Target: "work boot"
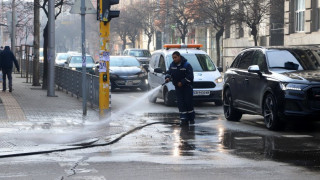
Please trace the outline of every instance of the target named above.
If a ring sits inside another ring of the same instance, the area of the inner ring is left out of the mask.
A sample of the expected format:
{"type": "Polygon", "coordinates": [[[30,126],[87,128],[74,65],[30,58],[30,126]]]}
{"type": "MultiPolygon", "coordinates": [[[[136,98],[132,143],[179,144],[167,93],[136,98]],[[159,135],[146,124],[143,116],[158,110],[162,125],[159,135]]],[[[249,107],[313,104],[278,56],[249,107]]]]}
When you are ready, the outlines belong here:
{"type": "Polygon", "coordinates": [[[9,89],[9,92],[12,92],[12,89],[9,89]]]}
{"type": "Polygon", "coordinates": [[[189,126],[189,122],[184,120],[185,121],[181,121],[180,124],[181,127],[188,126],[189,126]]]}

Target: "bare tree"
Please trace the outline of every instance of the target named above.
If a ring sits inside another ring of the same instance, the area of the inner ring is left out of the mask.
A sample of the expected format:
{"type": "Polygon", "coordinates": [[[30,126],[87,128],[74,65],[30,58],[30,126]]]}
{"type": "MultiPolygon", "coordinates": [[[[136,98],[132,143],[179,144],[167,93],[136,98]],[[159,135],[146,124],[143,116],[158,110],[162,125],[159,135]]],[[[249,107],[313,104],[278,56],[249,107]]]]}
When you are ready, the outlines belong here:
{"type": "Polygon", "coordinates": [[[139,13],[138,14],[139,10],[136,6],[138,4],[134,4],[136,5],[133,5],[125,11],[127,11],[127,13],[126,20],[125,20],[129,30],[127,35],[132,44],[132,45],[134,49],[136,45],[136,41],[138,37],[141,30],[142,30],[141,21],[141,17],[139,13]]]}
{"type": "MultiPolygon", "coordinates": [[[[44,60],[44,65],[43,80],[42,89],[47,89],[47,81],[48,63],[47,57],[48,39],[48,20],[44,29],[43,36],[44,42],[43,46],[44,60]]],[[[55,16],[55,20],[62,12],[63,6],[66,5],[71,5],[71,1],[69,0],[55,0],[55,10],[56,8],[55,16]]],[[[44,12],[47,17],[48,17],[48,9],[47,11],[48,5],[48,0],[42,0],[39,5],[39,6],[44,12]]]]}
{"type": "Polygon", "coordinates": [[[284,3],[284,0],[237,0],[238,7],[234,9],[236,9],[236,21],[245,23],[251,30],[250,34],[253,36],[254,40],[254,45],[257,46],[258,44],[258,32],[259,26],[264,19],[269,18],[270,13],[272,13],[277,10],[275,10],[271,9],[272,3],[272,2],[277,1],[279,2],[277,3],[284,3]]]}
{"type": "Polygon", "coordinates": [[[151,3],[140,6],[139,13],[139,17],[141,17],[140,21],[141,27],[142,28],[144,33],[148,38],[148,47],[147,45],[148,50],[150,50],[150,46],[152,39],[153,36],[156,30],[155,21],[156,17],[158,14],[156,10],[156,4],[154,3],[151,3]]]}
{"type": "MultiPolygon", "coordinates": [[[[33,29],[32,23],[33,17],[33,7],[32,9],[33,4],[32,2],[28,2],[23,0],[16,0],[15,2],[16,16],[17,14],[16,25],[16,37],[13,37],[21,44],[22,40],[26,42],[30,34],[32,33],[33,29]]],[[[0,25],[8,27],[11,26],[7,24],[7,18],[5,13],[0,13],[0,25]]],[[[12,4],[11,0],[3,3],[2,11],[6,12],[10,11],[12,8],[12,4]]]]}
{"type": "Polygon", "coordinates": [[[161,2],[161,7],[162,11],[166,11],[162,14],[168,14],[169,16],[169,20],[170,21],[165,24],[169,23],[175,26],[178,31],[179,31],[181,40],[182,40],[182,43],[185,43],[185,39],[189,31],[190,26],[193,24],[195,16],[194,7],[196,1],[178,0],[173,1],[165,0],[161,2]]]}
{"type": "Polygon", "coordinates": [[[127,19],[129,15],[127,11],[124,9],[119,10],[121,11],[120,17],[115,21],[111,21],[111,30],[112,32],[116,32],[119,36],[122,41],[122,49],[123,51],[126,47],[127,43],[127,39],[129,31],[130,31],[129,26],[127,22],[128,21],[127,19]]]}
{"type": "Polygon", "coordinates": [[[200,13],[200,18],[204,24],[210,24],[212,28],[213,27],[216,32],[215,35],[216,44],[217,66],[221,65],[220,40],[224,33],[225,29],[225,27],[231,24],[233,17],[234,13],[232,11],[235,1],[233,0],[199,0],[197,6],[198,4],[199,15],[200,13]]]}

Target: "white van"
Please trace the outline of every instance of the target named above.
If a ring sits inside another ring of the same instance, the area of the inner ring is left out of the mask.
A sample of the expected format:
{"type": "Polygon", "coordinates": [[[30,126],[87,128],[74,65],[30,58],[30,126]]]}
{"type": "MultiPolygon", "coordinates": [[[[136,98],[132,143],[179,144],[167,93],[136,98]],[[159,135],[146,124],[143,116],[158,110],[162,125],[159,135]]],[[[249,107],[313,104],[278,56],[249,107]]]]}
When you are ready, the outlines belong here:
{"type": "Polygon", "coordinates": [[[222,97],[223,79],[220,73],[222,70],[222,68],[217,68],[211,59],[206,52],[200,50],[201,45],[191,45],[164,45],[165,49],[160,50],[156,51],[152,54],[149,66],[148,78],[149,86],[149,90],[156,88],[164,84],[155,94],[149,95],[149,101],[155,103],[158,98],[163,99],[166,106],[170,106],[176,104],[175,86],[170,82],[165,84],[165,72],[167,72],[171,63],[173,62],[172,56],[173,52],[178,51],[182,56],[186,58],[193,68],[194,73],[194,77],[193,90],[194,101],[211,102],[215,102],[216,105],[222,105],[222,97]]]}

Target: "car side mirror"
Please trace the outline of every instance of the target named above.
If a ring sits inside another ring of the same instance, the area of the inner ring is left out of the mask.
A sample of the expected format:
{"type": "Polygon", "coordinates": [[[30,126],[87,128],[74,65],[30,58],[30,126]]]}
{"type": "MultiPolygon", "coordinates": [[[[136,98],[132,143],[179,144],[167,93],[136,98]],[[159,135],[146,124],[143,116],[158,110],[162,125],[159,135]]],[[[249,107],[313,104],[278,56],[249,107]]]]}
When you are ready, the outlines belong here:
{"type": "Polygon", "coordinates": [[[221,67],[219,67],[217,68],[219,72],[223,72],[223,68],[221,67]]]}
{"type": "Polygon", "coordinates": [[[260,69],[258,65],[251,65],[253,66],[249,66],[248,71],[249,72],[254,73],[261,74],[261,73],[260,69]]]}
{"type": "Polygon", "coordinates": [[[68,64],[67,60],[65,63],[64,61],[64,64],[68,64]]]}
{"type": "Polygon", "coordinates": [[[153,70],[155,71],[153,72],[158,73],[164,73],[162,69],[161,68],[157,68],[153,70]]]}

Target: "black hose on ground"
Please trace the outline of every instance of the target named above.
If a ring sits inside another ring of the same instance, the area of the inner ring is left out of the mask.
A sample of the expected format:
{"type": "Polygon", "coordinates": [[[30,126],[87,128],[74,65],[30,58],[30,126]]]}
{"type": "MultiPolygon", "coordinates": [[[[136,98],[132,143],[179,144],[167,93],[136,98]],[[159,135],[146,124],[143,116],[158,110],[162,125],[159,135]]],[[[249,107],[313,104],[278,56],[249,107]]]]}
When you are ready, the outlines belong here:
{"type": "Polygon", "coordinates": [[[72,150],[77,150],[90,148],[97,147],[106,146],[111,145],[119,141],[126,136],[136,131],[155,124],[162,124],[175,125],[179,125],[179,123],[160,122],[153,122],[155,123],[151,123],[141,126],[137,127],[124,133],[117,138],[111,141],[111,142],[99,144],[93,144],[82,146],[66,148],[51,150],[40,151],[34,152],[18,153],[14,154],[0,155],[0,158],[19,157],[22,156],[28,156],[35,155],[46,154],[50,153],[67,151],[72,150]]]}

